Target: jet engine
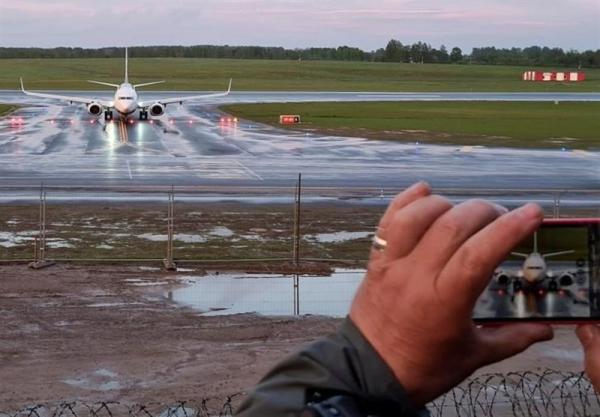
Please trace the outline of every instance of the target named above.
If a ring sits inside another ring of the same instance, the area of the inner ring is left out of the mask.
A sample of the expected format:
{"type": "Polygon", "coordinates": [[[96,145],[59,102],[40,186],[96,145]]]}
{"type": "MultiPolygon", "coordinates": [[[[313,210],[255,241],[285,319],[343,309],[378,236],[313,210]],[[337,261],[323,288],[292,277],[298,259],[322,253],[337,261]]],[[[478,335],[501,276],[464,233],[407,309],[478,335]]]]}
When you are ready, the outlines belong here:
{"type": "Polygon", "coordinates": [[[93,102],[89,104],[88,103],[87,110],[90,115],[96,116],[100,116],[101,115],[103,111],[103,107],[100,104],[93,102]]]}
{"type": "Polygon", "coordinates": [[[165,110],[165,106],[159,102],[155,102],[157,103],[152,104],[149,108],[150,115],[154,117],[158,117],[164,114],[165,110]]]}
{"type": "Polygon", "coordinates": [[[496,282],[500,285],[505,286],[509,285],[511,280],[510,276],[505,273],[501,272],[497,274],[495,278],[496,282]]]}
{"type": "Polygon", "coordinates": [[[575,276],[569,273],[563,273],[559,278],[559,283],[561,287],[567,287],[573,285],[575,281],[575,276]]]}

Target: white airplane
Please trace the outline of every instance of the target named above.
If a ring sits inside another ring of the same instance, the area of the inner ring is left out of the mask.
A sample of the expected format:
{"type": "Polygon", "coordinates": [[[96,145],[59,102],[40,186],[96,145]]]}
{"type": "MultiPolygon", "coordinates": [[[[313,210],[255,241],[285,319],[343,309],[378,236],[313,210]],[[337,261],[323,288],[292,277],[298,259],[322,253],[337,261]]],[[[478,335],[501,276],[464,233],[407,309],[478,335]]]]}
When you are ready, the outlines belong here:
{"type": "Polygon", "coordinates": [[[222,93],[208,94],[192,96],[153,100],[149,101],[138,101],[138,97],[136,88],[163,83],[165,81],[159,81],[133,85],[129,83],[128,76],[128,51],[125,47],[125,71],[124,82],[119,85],[98,81],[88,80],[88,82],[117,88],[112,101],[101,100],[90,98],[76,97],[26,91],[24,87],[22,77],[20,80],[22,92],[27,95],[36,97],[60,100],[72,103],[81,103],[87,105],[87,110],[90,115],[98,117],[104,112],[104,119],[108,121],[113,119],[113,110],[117,111],[124,119],[139,109],[139,116],[140,120],[147,120],[149,115],[154,118],[159,117],[163,115],[168,104],[177,103],[181,104],[185,101],[216,98],[227,96],[231,90],[232,80],[230,80],[228,91],[222,93]]]}
{"type": "Polygon", "coordinates": [[[545,281],[549,281],[546,290],[555,291],[563,287],[569,287],[575,283],[575,278],[579,271],[562,271],[556,274],[548,268],[546,261],[547,258],[574,253],[574,250],[563,251],[545,254],[541,254],[538,249],[538,238],[537,231],[534,235],[534,243],[533,252],[529,254],[514,252],[511,254],[514,256],[525,258],[522,268],[515,273],[501,270],[497,270],[495,274],[495,279],[498,284],[502,286],[507,286],[512,283],[515,291],[522,289],[524,285],[531,287],[535,287],[540,285],[545,281]]]}

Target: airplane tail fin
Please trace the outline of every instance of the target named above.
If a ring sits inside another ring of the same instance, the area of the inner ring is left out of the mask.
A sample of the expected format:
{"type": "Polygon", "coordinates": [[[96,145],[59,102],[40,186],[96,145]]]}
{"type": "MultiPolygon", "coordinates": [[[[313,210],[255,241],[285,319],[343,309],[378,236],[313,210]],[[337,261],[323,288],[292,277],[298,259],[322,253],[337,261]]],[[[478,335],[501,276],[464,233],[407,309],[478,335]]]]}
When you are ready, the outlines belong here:
{"type": "Polygon", "coordinates": [[[136,84],[135,83],[134,88],[142,87],[159,84],[166,82],[163,80],[160,81],[150,82],[146,83],[136,84]]]}
{"type": "Polygon", "coordinates": [[[119,86],[120,85],[105,82],[92,80],[87,80],[87,82],[101,85],[113,87],[118,88],[119,86]]]}
{"type": "Polygon", "coordinates": [[[125,68],[124,83],[128,83],[128,49],[129,48],[125,47],[125,68]]]}

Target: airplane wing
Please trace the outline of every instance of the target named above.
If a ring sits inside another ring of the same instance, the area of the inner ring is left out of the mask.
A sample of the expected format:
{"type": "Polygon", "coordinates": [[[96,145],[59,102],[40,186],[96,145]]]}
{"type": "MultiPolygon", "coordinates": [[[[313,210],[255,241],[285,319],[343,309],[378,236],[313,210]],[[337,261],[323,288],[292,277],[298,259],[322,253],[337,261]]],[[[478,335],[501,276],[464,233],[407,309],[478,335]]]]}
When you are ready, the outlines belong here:
{"type": "Polygon", "coordinates": [[[71,103],[76,103],[89,104],[93,102],[100,104],[105,107],[109,108],[113,106],[113,103],[110,101],[101,100],[89,98],[69,96],[58,95],[54,94],[32,92],[25,90],[22,78],[20,78],[21,90],[25,95],[43,98],[67,101],[71,103]]]}
{"type": "Polygon", "coordinates": [[[224,97],[230,94],[232,85],[232,78],[229,83],[228,91],[222,93],[206,94],[202,95],[163,99],[148,101],[139,102],[138,107],[147,107],[157,102],[165,105],[175,103],[182,103],[186,101],[198,100],[209,99],[224,97]]]}

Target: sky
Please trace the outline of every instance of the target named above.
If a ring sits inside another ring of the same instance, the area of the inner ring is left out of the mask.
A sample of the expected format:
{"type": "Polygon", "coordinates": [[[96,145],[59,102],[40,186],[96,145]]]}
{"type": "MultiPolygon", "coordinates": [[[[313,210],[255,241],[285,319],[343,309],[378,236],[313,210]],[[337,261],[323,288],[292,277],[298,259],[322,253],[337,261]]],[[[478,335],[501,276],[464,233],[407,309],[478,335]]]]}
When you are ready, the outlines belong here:
{"type": "Polygon", "coordinates": [[[537,45],[581,50],[600,49],[600,0],[418,0],[126,0],[79,1],[73,0],[0,0],[0,46],[39,47],[72,46],[82,47],[215,44],[277,46],[300,48],[315,46],[354,46],[369,50],[385,47],[389,39],[394,38],[404,43],[424,41],[437,48],[443,44],[450,48],[458,46],[467,51],[479,46],[518,47],[537,45]]]}

